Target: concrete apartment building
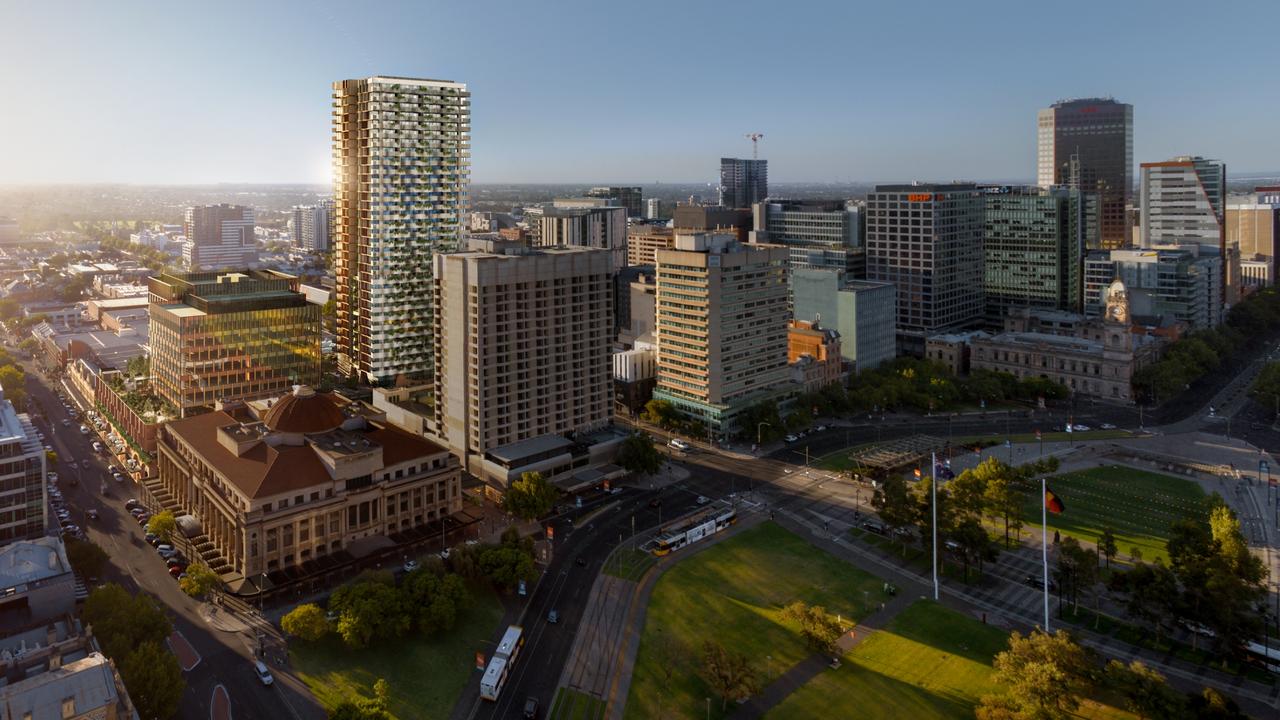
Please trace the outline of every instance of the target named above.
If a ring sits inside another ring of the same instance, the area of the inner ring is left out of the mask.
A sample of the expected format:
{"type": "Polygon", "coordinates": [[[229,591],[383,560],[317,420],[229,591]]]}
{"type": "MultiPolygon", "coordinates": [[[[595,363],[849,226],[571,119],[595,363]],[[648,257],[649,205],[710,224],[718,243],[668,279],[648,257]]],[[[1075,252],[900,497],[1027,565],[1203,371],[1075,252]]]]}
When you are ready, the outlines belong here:
{"type": "Polygon", "coordinates": [[[794,316],[797,321],[815,322],[840,332],[840,354],[855,372],[876,368],[896,356],[895,324],[896,314],[896,292],[892,284],[850,279],[846,273],[840,270],[816,268],[792,269],[790,276],[791,296],[794,316]]]}
{"type": "Polygon", "coordinates": [[[434,317],[431,287],[432,258],[436,253],[456,249],[464,226],[468,197],[470,157],[470,95],[465,84],[448,81],[379,76],[336,82],[333,87],[332,141],[334,180],[333,239],[338,363],[341,371],[373,381],[429,372],[433,358],[431,340],[434,317]]]}
{"type": "Polygon", "coordinates": [[[276,396],[296,384],[316,384],[320,377],[321,306],[309,303],[300,291],[297,277],[269,270],[256,270],[248,272],[164,274],[150,278],[151,370],[155,392],[185,416],[194,410],[211,408],[219,401],[276,396]]]}
{"type": "Polygon", "coordinates": [[[526,471],[535,470],[561,484],[580,471],[605,462],[620,437],[610,432],[612,411],[611,354],[614,326],[611,304],[613,268],[609,250],[583,247],[525,247],[511,242],[473,240],[471,251],[437,255],[434,274],[435,302],[441,313],[435,339],[435,435],[461,457],[466,471],[485,480],[496,494],[526,471]]]}
{"type": "Polygon", "coordinates": [[[752,207],[754,228],[749,235],[752,243],[783,245],[790,249],[792,268],[833,268],[847,271],[852,279],[865,277],[865,249],[863,245],[866,218],[862,206],[852,202],[771,200],[757,203],[752,207]]]}
{"type": "Polygon", "coordinates": [[[535,245],[541,247],[571,246],[604,249],[609,250],[612,264],[615,270],[627,265],[627,213],[625,207],[606,205],[588,205],[573,199],[557,199],[548,207],[544,208],[539,219],[535,245]]]}
{"type": "Polygon", "coordinates": [[[970,326],[981,319],[985,309],[983,288],[985,208],[985,195],[975,184],[935,184],[879,185],[867,198],[867,280],[893,284],[897,292],[898,353],[923,357],[926,336],[970,326]]]}
{"type": "Polygon", "coordinates": [[[333,212],[333,201],[325,200],[315,205],[293,206],[291,219],[292,231],[292,242],[295,247],[314,252],[324,252],[330,248],[330,231],[333,212]]]}
{"type": "Polygon", "coordinates": [[[246,267],[259,261],[255,233],[255,216],[253,208],[237,205],[219,204],[191,207],[187,209],[184,221],[184,230],[187,240],[183,253],[188,268],[194,270],[233,267],[246,267]]]}
{"type": "Polygon", "coordinates": [[[444,447],[388,424],[378,414],[303,385],[280,397],[222,409],[171,422],[162,428],[158,442],[159,485],[172,502],[194,517],[220,557],[210,564],[235,593],[251,594],[305,575],[332,569],[370,552],[399,543],[402,537],[461,510],[461,482],[458,462],[444,447]]]}
{"type": "Polygon", "coordinates": [[[1127,208],[1132,202],[1133,134],[1133,107],[1110,98],[1082,98],[1060,101],[1038,112],[1037,185],[1041,187],[1065,186],[1096,194],[1099,198],[1100,228],[1097,246],[1086,249],[1121,249],[1131,245],[1127,208]]]}
{"type": "Polygon", "coordinates": [[[710,437],[725,438],[737,432],[736,415],[753,403],[779,396],[790,388],[787,358],[788,307],[787,272],[789,249],[779,246],[742,244],[730,233],[677,233],[674,249],[657,252],[656,330],[658,353],[655,399],[667,400],[682,414],[706,424],[710,437]]]}
{"type": "Polygon", "coordinates": [[[629,228],[627,235],[627,266],[652,266],[656,264],[656,253],[661,250],[671,249],[674,245],[674,229],[666,227],[651,225],[640,225],[629,228]]]}
{"type": "MultiPolygon", "coordinates": [[[[25,413],[19,414],[13,404],[4,397],[4,390],[0,387],[0,489],[0,545],[18,540],[27,540],[42,537],[47,531],[46,457],[31,420],[25,413]]],[[[4,607],[5,598],[0,595],[0,608],[4,607]]]]}

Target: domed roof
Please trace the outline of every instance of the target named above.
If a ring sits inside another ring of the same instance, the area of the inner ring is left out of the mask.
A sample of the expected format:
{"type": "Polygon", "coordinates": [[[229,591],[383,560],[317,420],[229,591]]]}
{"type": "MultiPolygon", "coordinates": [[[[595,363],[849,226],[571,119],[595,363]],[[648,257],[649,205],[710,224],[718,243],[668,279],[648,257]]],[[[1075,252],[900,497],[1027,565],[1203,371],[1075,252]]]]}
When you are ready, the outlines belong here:
{"type": "Polygon", "coordinates": [[[346,418],[328,394],[317,394],[311,387],[304,385],[294,386],[293,391],[273,403],[261,419],[271,431],[287,433],[318,433],[332,430],[340,426],[346,418]]]}

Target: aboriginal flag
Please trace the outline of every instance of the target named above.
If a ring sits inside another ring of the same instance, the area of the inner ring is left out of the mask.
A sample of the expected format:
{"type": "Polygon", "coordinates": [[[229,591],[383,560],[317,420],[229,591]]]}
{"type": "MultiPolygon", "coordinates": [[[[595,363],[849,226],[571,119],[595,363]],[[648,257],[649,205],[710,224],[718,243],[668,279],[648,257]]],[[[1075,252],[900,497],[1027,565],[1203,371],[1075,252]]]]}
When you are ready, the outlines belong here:
{"type": "Polygon", "coordinates": [[[1045,507],[1050,513],[1057,514],[1064,512],[1065,506],[1061,499],[1050,489],[1046,487],[1044,498],[1045,507]]]}

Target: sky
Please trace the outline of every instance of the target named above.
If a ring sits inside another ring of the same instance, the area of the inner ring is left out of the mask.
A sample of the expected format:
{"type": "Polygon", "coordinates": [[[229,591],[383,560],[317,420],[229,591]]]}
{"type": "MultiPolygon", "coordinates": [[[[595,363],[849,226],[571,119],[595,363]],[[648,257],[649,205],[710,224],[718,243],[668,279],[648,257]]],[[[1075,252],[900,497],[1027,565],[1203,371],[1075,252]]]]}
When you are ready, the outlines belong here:
{"type": "Polygon", "coordinates": [[[750,157],[749,132],[764,133],[759,147],[775,182],[1033,179],[1036,111],[1061,98],[1110,95],[1135,107],[1135,164],[1189,153],[1225,160],[1230,174],[1280,170],[1280,82],[1276,78],[1280,2],[1262,0],[1225,3],[1132,0],[906,1],[649,0],[626,2],[560,0],[366,1],[0,0],[0,184],[111,182],[150,184],[329,181],[330,83],[379,74],[448,79],[467,83],[472,93],[472,179],[476,182],[711,182],[721,156],[750,157]]]}

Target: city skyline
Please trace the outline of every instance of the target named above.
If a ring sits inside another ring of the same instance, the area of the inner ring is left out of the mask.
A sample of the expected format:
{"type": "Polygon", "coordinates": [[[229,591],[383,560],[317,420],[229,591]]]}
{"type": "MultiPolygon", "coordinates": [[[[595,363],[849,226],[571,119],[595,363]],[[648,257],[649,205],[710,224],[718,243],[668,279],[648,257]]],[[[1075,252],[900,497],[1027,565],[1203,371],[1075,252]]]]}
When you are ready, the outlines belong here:
{"type": "MultiPolygon", "coordinates": [[[[328,88],[335,79],[388,75],[446,78],[467,84],[474,95],[474,182],[715,182],[719,157],[751,157],[746,132],[763,132],[760,151],[776,183],[1026,178],[1036,176],[1036,111],[1064,97],[1110,96],[1134,106],[1134,162],[1191,154],[1220,158],[1238,173],[1274,171],[1280,140],[1260,130],[1280,109],[1280,99],[1253,79],[1280,8],[1261,2],[1206,16],[1202,6],[1138,3],[1106,7],[1108,22],[1082,26],[1002,2],[973,8],[892,8],[819,3],[790,15],[746,2],[727,14],[718,6],[656,3],[648,9],[654,32],[621,32],[634,15],[588,3],[560,3],[557,12],[505,3],[485,3],[484,7],[402,3],[352,24],[335,4],[232,5],[213,18],[145,1],[107,6],[73,1],[0,9],[13,40],[0,50],[0,71],[13,101],[37,110],[0,116],[0,183],[328,183],[328,88]],[[750,73],[728,83],[720,70],[724,46],[708,37],[747,37],[754,33],[770,38],[750,73]],[[1231,38],[1232,55],[1169,59],[1164,38],[1231,38]],[[564,32],[565,23],[620,31],[572,34],[574,43],[538,42],[564,32]],[[1061,52],[1073,40],[1088,40],[1089,54],[1061,52]]],[[[1078,16],[1087,17],[1099,3],[1082,2],[1078,16]]]]}

